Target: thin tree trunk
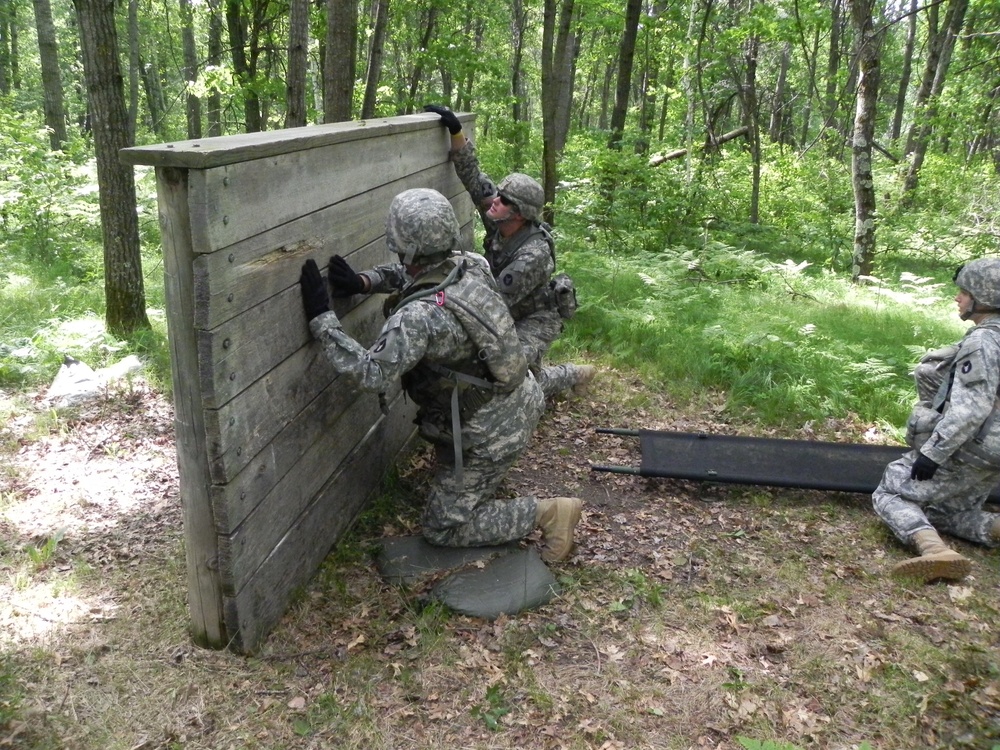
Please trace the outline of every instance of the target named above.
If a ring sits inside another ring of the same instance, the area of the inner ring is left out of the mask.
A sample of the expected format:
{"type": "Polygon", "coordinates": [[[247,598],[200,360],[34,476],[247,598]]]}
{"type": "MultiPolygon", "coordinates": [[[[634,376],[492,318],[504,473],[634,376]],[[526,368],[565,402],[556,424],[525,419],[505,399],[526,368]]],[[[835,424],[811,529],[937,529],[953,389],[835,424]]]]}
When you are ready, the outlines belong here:
{"type": "MultiPolygon", "coordinates": [[[[760,136],[756,74],[758,61],[759,39],[756,35],[751,35],[745,43],[745,75],[742,94],[744,115],[744,122],[748,128],[752,166],[750,209],[748,219],[751,224],[758,224],[759,218],[761,160],[760,151],[760,136]]],[[[747,13],[752,13],[752,0],[747,13]]]]}
{"type": "Polygon", "coordinates": [[[618,70],[615,103],[611,118],[608,148],[620,150],[628,108],[630,87],[639,19],[641,14],[642,0],[627,0],[625,14],[625,23],[619,50],[618,70]]]}
{"type": "Polygon", "coordinates": [[[59,150],[67,139],[67,133],[64,103],[64,96],[59,66],[57,39],[49,0],[33,0],[44,100],[44,115],[52,150],[59,150]]]}
{"type": "Polygon", "coordinates": [[[917,16],[918,0],[910,0],[907,36],[903,56],[903,64],[899,86],[896,99],[896,104],[890,137],[892,141],[896,141],[900,138],[903,117],[906,105],[906,98],[912,73],[912,61],[915,45],[917,30],[917,16]]]}
{"type": "Polygon", "coordinates": [[[146,313],[133,170],[118,159],[120,150],[128,146],[127,117],[118,49],[113,0],[74,0],[79,26],[82,58],[93,125],[104,249],[106,323],[109,331],[117,335],[126,335],[150,325],[146,313]]]}
{"type": "Polygon", "coordinates": [[[820,32],[818,24],[814,31],[811,52],[809,56],[807,89],[809,93],[805,100],[802,112],[801,133],[800,143],[805,144],[809,142],[812,112],[813,92],[818,91],[816,83],[816,74],[820,32]]]}
{"type": "Polygon", "coordinates": [[[790,62],[792,47],[790,41],[783,46],[780,58],[778,75],[774,90],[769,126],[769,137],[772,142],[778,143],[785,141],[783,129],[785,107],[787,75],[790,62]]]}
{"type": "Polygon", "coordinates": [[[944,86],[954,49],[955,42],[963,25],[968,5],[968,0],[951,0],[947,11],[938,63],[932,81],[930,95],[927,102],[921,124],[914,134],[911,130],[912,143],[910,168],[904,181],[902,203],[906,203],[919,183],[919,176],[929,143],[937,110],[938,101],[944,86]]]}
{"type": "Polygon", "coordinates": [[[855,207],[855,225],[853,249],[852,280],[856,282],[863,276],[871,276],[876,245],[876,198],[872,164],[873,145],[876,122],[876,106],[881,74],[880,59],[881,35],[875,32],[872,14],[874,0],[849,0],[851,17],[856,40],[858,79],[858,88],[852,147],[852,179],[855,207]]]}
{"type": "Polygon", "coordinates": [[[555,197],[555,187],[558,181],[557,165],[566,134],[559,132],[564,123],[569,124],[565,114],[559,112],[560,102],[571,102],[571,94],[563,90],[572,83],[571,65],[571,53],[573,46],[568,39],[574,11],[574,0],[561,0],[557,7],[557,0],[544,0],[542,55],[543,176],[542,183],[546,200],[545,219],[552,224],[553,218],[552,207],[555,197]]]}
{"type": "Polygon", "coordinates": [[[138,0],[128,0],[128,14],[127,25],[129,58],[128,105],[129,144],[134,144],[138,125],[141,54],[139,38],[138,5],[138,0]]]}
{"type": "Polygon", "coordinates": [[[195,94],[193,89],[198,77],[198,66],[194,32],[193,15],[189,0],[179,0],[183,59],[183,76],[188,86],[185,97],[185,108],[187,127],[187,138],[192,139],[202,138],[201,109],[201,103],[199,97],[195,94]]]}
{"type": "Polygon", "coordinates": [[[154,56],[151,62],[146,63],[140,54],[139,69],[150,117],[150,127],[160,140],[167,140],[167,134],[165,124],[165,107],[160,79],[158,62],[154,51],[154,56]]]}
{"type": "Polygon", "coordinates": [[[245,127],[246,132],[260,132],[263,128],[260,99],[253,86],[256,73],[255,65],[251,65],[251,59],[256,57],[253,49],[249,58],[247,53],[248,39],[248,21],[243,12],[240,0],[226,0],[226,16],[234,73],[243,95],[245,127]]]}
{"type": "MultiPolygon", "coordinates": [[[[209,10],[209,27],[207,51],[207,65],[217,69],[222,65],[222,48],[223,24],[220,4],[221,0],[208,0],[209,10]]],[[[207,133],[209,137],[217,137],[222,135],[222,112],[221,95],[218,89],[212,86],[207,97],[207,133]]]]}
{"type": "Polygon", "coordinates": [[[285,128],[301,127],[306,125],[306,78],[309,31],[309,0],[290,0],[289,35],[286,81],[286,105],[285,128]]]}
{"type": "MultiPolygon", "coordinates": [[[[422,54],[418,52],[417,59],[411,72],[405,108],[405,114],[413,113],[420,84],[423,78],[424,62],[422,54]]],[[[427,10],[426,22],[424,28],[424,33],[421,39],[420,47],[421,51],[428,49],[436,26],[438,10],[437,6],[432,6],[427,10]]]]}
{"type": "Polygon", "coordinates": [[[383,64],[385,40],[388,23],[389,0],[375,0],[376,4],[374,28],[371,41],[366,76],[366,84],[361,113],[361,119],[368,119],[375,116],[377,101],[377,95],[383,64]]]}

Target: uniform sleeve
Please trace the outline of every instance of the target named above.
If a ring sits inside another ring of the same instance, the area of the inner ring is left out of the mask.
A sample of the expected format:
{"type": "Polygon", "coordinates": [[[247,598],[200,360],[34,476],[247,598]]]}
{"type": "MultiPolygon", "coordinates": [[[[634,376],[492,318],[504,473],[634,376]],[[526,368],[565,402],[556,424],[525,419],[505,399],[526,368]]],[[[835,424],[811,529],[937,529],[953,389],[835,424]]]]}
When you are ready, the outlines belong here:
{"type": "Polygon", "coordinates": [[[427,351],[430,331],[428,306],[416,304],[406,307],[389,318],[384,325],[376,342],[368,350],[345,332],[336,316],[331,313],[320,314],[310,322],[311,331],[323,347],[325,355],[336,371],[354,380],[362,390],[379,393],[386,391],[391,384],[419,363],[427,351]]]}
{"type": "Polygon", "coordinates": [[[513,259],[495,274],[500,291],[509,309],[526,298],[540,286],[548,283],[555,267],[548,244],[544,239],[536,238],[525,243],[516,253],[513,259]]]}
{"type": "Polygon", "coordinates": [[[482,223],[488,234],[495,232],[495,223],[486,215],[486,211],[482,205],[482,184],[480,180],[482,173],[473,142],[467,140],[464,146],[459,150],[450,152],[450,158],[455,167],[456,173],[469,195],[480,216],[482,223]]]}
{"type": "Polygon", "coordinates": [[[385,264],[360,272],[371,281],[370,293],[390,293],[402,289],[409,280],[405,267],[400,264],[385,264]]]}
{"type": "Polygon", "coordinates": [[[939,464],[944,462],[962,446],[976,435],[993,410],[1000,385],[1000,343],[995,334],[979,331],[974,331],[962,341],[956,358],[955,373],[947,408],[921,452],[939,464]]]}

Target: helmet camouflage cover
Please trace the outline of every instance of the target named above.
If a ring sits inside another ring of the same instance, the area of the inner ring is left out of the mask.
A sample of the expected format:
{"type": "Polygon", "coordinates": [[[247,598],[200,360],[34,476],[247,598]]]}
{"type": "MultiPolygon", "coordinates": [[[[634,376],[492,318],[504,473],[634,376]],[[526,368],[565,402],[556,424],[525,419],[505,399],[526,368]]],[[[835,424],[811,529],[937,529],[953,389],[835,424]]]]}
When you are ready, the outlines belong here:
{"type": "Polygon", "coordinates": [[[530,221],[540,221],[545,201],[543,187],[535,180],[524,173],[512,173],[503,179],[497,188],[500,196],[507,199],[514,204],[520,214],[530,221]]]}
{"type": "Polygon", "coordinates": [[[420,260],[424,263],[442,260],[460,245],[460,228],[451,203],[439,191],[423,188],[407,190],[395,196],[390,205],[386,228],[386,240],[389,250],[398,255],[405,264],[420,260]]]}
{"type": "Polygon", "coordinates": [[[979,303],[990,308],[1000,309],[1000,258],[985,258],[972,261],[962,266],[957,270],[954,280],[957,286],[968,293],[979,303]]]}

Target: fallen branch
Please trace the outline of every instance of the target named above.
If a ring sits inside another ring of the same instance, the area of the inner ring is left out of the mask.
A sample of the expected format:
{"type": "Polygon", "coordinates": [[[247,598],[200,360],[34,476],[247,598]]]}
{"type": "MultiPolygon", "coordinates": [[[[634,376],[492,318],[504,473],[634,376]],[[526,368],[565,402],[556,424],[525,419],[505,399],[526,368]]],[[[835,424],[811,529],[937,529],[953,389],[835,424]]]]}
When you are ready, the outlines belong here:
{"type": "MultiPolygon", "coordinates": [[[[749,130],[748,126],[743,126],[724,134],[716,139],[711,139],[702,149],[702,153],[707,153],[722,144],[741,136],[745,136],[749,130]]],[[[666,153],[653,155],[648,162],[648,166],[657,166],[667,161],[683,157],[688,154],[688,149],[677,149],[666,153]]]]}

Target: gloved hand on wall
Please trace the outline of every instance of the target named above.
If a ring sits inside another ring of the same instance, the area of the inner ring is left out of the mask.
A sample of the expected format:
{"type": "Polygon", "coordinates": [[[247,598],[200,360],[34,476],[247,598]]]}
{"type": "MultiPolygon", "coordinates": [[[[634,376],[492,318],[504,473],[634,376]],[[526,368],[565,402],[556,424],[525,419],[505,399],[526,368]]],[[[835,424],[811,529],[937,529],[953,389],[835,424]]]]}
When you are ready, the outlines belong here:
{"type": "Polygon", "coordinates": [[[442,125],[448,128],[450,134],[454,136],[462,131],[462,124],[454,113],[448,107],[441,105],[430,104],[423,107],[425,111],[434,113],[440,116],[442,125]]]}
{"type": "Polygon", "coordinates": [[[347,261],[337,254],[330,258],[328,270],[333,297],[349,297],[356,294],[362,294],[365,290],[364,279],[351,268],[347,261]]]}
{"type": "Polygon", "coordinates": [[[307,320],[309,321],[321,314],[329,311],[329,299],[325,282],[321,275],[318,266],[314,260],[308,259],[303,265],[300,277],[300,283],[303,305],[307,320]]]}

